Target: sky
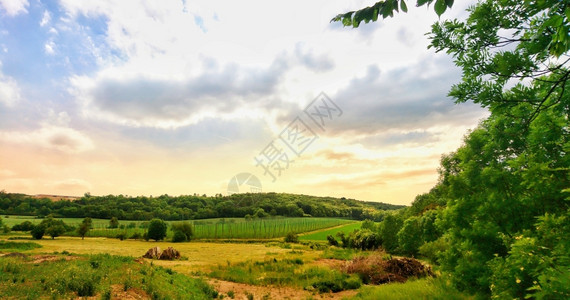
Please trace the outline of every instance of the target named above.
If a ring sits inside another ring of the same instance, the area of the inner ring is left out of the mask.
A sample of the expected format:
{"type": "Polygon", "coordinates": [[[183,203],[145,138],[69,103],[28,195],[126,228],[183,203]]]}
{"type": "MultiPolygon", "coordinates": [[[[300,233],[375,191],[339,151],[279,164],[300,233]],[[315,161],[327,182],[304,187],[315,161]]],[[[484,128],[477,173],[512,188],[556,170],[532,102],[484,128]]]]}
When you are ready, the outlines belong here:
{"type": "MultiPolygon", "coordinates": [[[[427,192],[437,181],[440,156],[461,146],[463,136],[488,114],[475,104],[456,104],[446,95],[451,85],[460,81],[461,73],[448,55],[427,48],[429,41],[425,34],[438,18],[431,8],[409,6],[409,12],[355,29],[329,22],[336,14],[370,5],[375,1],[276,1],[256,0],[234,1],[173,1],[104,0],[90,1],[0,0],[0,189],[28,194],[95,195],[228,194],[228,184],[237,180],[240,193],[255,187],[266,191],[341,197],[409,205],[416,195],[427,192]]],[[[441,18],[465,18],[466,3],[458,3],[441,18]]]]}

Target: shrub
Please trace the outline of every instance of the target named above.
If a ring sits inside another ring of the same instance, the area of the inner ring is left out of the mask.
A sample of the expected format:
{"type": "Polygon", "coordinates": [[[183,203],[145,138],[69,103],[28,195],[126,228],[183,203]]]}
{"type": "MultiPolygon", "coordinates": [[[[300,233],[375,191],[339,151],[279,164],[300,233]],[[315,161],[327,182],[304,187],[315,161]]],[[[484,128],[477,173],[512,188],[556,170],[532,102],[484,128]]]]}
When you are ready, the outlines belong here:
{"type": "Polygon", "coordinates": [[[327,236],[327,240],[329,244],[329,245],[334,246],[338,246],[339,244],[337,240],[331,235],[329,235],[327,236]]]}
{"type": "MultiPolygon", "coordinates": [[[[182,242],[189,241],[193,238],[194,234],[194,229],[192,224],[188,222],[181,222],[183,223],[178,223],[172,224],[172,229],[174,232],[174,236],[178,235],[177,239],[176,237],[177,242],[182,242]]],[[[173,240],[174,242],[174,238],[173,236],[173,240]]]]}
{"type": "Polygon", "coordinates": [[[33,229],[34,225],[32,222],[28,221],[27,221],[22,222],[22,223],[14,225],[12,228],[13,231],[29,231],[33,229]]]}
{"type": "Polygon", "coordinates": [[[187,238],[187,236],[181,231],[174,231],[174,236],[173,234],[172,242],[178,243],[179,242],[184,242],[188,241],[187,238]]]}
{"type": "Polygon", "coordinates": [[[287,243],[298,243],[299,241],[297,234],[294,233],[294,232],[290,232],[285,236],[284,241],[287,243]]]}

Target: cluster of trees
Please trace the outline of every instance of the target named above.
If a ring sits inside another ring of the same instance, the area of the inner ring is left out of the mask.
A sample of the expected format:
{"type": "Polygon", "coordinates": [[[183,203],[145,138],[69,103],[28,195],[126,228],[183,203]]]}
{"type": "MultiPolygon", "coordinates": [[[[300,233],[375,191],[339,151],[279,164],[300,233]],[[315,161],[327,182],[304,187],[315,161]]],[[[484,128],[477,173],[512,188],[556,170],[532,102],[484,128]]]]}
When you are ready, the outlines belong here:
{"type": "Polygon", "coordinates": [[[201,219],[225,217],[266,216],[277,216],[300,217],[304,216],[323,217],[341,217],[361,220],[366,219],[381,219],[381,210],[389,210],[402,208],[402,206],[380,203],[359,201],[350,199],[274,193],[237,194],[229,196],[223,196],[219,195],[212,197],[193,195],[148,197],[144,196],[133,197],[120,195],[94,196],[87,194],[83,197],[74,201],[65,200],[53,201],[46,199],[37,199],[26,195],[0,192],[0,214],[27,215],[42,217],[52,214],[57,217],[91,218],[110,219],[114,217],[123,220],[150,220],[154,218],[159,218],[165,220],[178,220],[201,219]]]}
{"type": "MultiPolygon", "coordinates": [[[[451,88],[449,95],[459,103],[471,101],[489,109],[491,115],[465,137],[463,146],[451,153],[442,157],[438,184],[428,193],[417,197],[412,207],[384,219],[375,229],[364,229],[345,238],[348,246],[369,246],[365,242],[376,243],[391,252],[427,256],[437,263],[458,289],[500,298],[570,299],[570,291],[570,158],[567,154],[570,149],[570,89],[568,64],[570,60],[570,2],[554,0],[530,1],[503,0],[482,0],[469,8],[467,20],[444,20],[433,25],[431,33],[431,48],[449,53],[463,72],[462,81],[451,88]]],[[[332,21],[342,21],[345,25],[357,27],[360,22],[376,21],[379,16],[386,18],[405,5],[403,0],[386,0],[359,11],[339,15],[332,21]]],[[[452,6],[453,0],[417,0],[418,6],[433,3],[439,15],[452,6]]]]}

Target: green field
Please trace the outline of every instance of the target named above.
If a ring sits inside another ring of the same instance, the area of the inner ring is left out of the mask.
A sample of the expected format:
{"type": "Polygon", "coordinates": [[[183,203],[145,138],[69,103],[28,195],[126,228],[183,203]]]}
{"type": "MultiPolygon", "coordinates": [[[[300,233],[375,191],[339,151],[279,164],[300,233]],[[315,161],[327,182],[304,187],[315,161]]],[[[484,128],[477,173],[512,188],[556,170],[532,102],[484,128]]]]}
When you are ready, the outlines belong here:
{"type": "MultiPolygon", "coordinates": [[[[289,232],[301,233],[319,230],[346,224],[350,224],[354,222],[350,220],[333,218],[302,218],[272,218],[247,220],[243,218],[225,218],[215,219],[193,220],[188,221],[194,225],[195,234],[195,238],[200,239],[267,239],[284,237],[289,232]]],[[[93,228],[88,232],[87,237],[109,237],[114,238],[121,234],[128,238],[137,233],[142,236],[146,230],[147,221],[137,221],[119,220],[119,228],[108,228],[109,224],[109,220],[101,219],[93,219],[93,228]]],[[[3,216],[3,222],[11,227],[25,221],[29,221],[35,224],[40,223],[42,219],[29,216],[3,216]]],[[[61,218],[67,225],[78,226],[83,219],[79,218],[61,218]]],[[[70,232],[65,235],[77,236],[75,232],[70,232]]],[[[169,224],[183,221],[168,221],[169,224]]],[[[168,238],[173,234],[169,229],[168,234],[168,238]]]]}
{"type": "Polygon", "coordinates": [[[344,232],[342,233],[348,234],[352,232],[357,229],[360,229],[361,221],[353,223],[325,230],[320,230],[316,232],[303,235],[298,237],[300,240],[315,241],[326,241],[329,234],[336,238],[336,234],[339,232],[344,232]]]}

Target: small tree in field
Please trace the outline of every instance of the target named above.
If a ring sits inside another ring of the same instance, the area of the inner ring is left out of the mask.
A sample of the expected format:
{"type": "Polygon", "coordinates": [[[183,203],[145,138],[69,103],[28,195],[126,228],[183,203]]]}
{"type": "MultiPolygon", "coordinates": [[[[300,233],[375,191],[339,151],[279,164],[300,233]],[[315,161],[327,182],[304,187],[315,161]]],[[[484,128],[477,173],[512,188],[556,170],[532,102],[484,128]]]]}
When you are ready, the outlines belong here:
{"type": "Polygon", "coordinates": [[[78,228],[78,234],[84,239],[85,236],[89,231],[92,227],[92,222],[91,218],[87,217],[86,216],[78,228]]]}
{"type": "Polygon", "coordinates": [[[167,225],[163,220],[159,219],[152,219],[149,224],[147,235],[148,238],[157,241],[164,239],[166,237],[167,229],[167,225]]]}
{"type": "Polygon", "coordinates": [[[109,228],[118,228],[119,226],[119,222],[117,218],[116,217],[112,217],[110,221],[109,222],[109,228]]]}
{"type": "Polygon", "coordinates": [[[188,222],[182,222],[184,223],[172,224],[172,229],[174,233],[173,240],[173,242],[183,242],[190,241],[192,238],[194,234],[194,230],[192,224],[188,222]]]}

